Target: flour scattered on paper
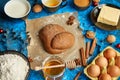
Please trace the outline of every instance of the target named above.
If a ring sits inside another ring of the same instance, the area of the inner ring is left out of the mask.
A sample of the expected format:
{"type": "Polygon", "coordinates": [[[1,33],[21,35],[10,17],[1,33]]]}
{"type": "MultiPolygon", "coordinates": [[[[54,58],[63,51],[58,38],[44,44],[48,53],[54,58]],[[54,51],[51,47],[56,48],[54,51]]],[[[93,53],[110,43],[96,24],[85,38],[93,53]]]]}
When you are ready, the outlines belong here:
{"type": "Polygon", "coordinates": [[[0,80],[25,80],[26,74],[28,73],[29,67],[26,61],[21,57],[17,55],[11,54],[4,54],[6,55],[1,55],[0,58],[0,80]]]}

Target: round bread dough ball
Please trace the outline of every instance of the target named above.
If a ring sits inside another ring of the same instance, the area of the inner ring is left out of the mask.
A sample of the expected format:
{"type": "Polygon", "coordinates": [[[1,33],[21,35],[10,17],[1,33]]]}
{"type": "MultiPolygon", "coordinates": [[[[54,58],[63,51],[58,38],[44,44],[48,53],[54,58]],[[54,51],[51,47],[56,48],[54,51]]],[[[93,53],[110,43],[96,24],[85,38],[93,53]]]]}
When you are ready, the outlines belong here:
{"type": "Polygon", "coordinates": [[[42,9],[41,5],[37,4],[33,6],[33,10],[36,14],[37,13],[42,11],[42,9]]]}
{"type": "Polygon", "coordinates": [[[39,35],[41,41],[42,41],[44,49],[49,53],[52,54],[57,54],[61,53],[65,51],[73,46],[75,42],[75,38],[73,34],[67,31],[61,26],[57,24],[46,24],[48,25],[44,25],[46,26],[40,30],[39,35]]]}
{"type": "Polygon", "coordinates": [[[106,40],[110,43],[112,43],[116,41],[116,37],[113,35],[108,35],[106,40]]]}
{"type": "Polygon", "coordinates": [[[54,49],[65,49],[69,48],[73,46],[75,41],[75,38],[73,34],[69,32],[64,32],[60,33],[54,36],[54,37],[51,42],[51,47],[54,49]],[[61,44],[62,44],[62,45],[61,46],[61,44]]]}

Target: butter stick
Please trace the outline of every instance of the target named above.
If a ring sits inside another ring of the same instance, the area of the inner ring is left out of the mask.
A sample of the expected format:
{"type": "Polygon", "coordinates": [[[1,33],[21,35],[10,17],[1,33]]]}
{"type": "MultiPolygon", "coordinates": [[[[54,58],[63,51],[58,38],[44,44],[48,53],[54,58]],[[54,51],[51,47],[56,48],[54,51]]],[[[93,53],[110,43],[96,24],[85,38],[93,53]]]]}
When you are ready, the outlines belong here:
{"type": "Polygon", "coordinates": [[[111,7],[109,6],[103,5],[103,7],[102,7],[98,17],[97,20],[97,22],[99,22],[110,25],[115,26],[117,26],[118,22],[119,22],[120,10],[116,8],[111,7]]]}
{"type": "Polygon", "coordinates": [[[94,38],[92,44],[92,46],[91,46],[89,54],[92,55],[94,51],[96,46],[97,40],[98,39],[94,38]]]}

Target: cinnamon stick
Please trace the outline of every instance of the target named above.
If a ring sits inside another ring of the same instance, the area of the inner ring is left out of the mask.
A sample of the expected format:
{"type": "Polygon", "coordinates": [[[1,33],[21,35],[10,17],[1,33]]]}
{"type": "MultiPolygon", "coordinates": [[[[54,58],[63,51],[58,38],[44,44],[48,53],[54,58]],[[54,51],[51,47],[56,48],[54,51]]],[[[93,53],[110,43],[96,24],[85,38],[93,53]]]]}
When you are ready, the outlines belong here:
{"type": "Polygon", "coordinates": [[[92,44],[92,46],[91,46],[89,54],[92,55],[94,51],[96,46],[97,40],[98,39],[94,38],[92,44]]]}
{"type": "Polygon", "coordinates": [[[87,60],[89,56],[90,46],[90,42],[87,42],[86,45],[86,58],[87,60]]]}
{"type": "Polygon", "coordinates": [[[83,47],[81,48],[80,49],[80,54],[83,67],[84,66],[86,66],[86,60],[84,51],[83,47]]]}
{"type": "Polygon", "coordinates": [[[81,74],[81,72],[78,72],[74,79],[74,80],[78,80],[78,79],[81,74]]]}

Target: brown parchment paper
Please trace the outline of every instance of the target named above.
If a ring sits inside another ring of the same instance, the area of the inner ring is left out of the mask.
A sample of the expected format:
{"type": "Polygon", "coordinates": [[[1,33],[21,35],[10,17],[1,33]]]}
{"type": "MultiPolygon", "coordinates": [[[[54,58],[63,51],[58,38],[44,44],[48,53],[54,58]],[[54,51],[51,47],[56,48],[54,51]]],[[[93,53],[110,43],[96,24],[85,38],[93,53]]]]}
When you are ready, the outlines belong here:
{"type": "Polygon", "coordinates": [[[81,29],[79,27],[79,21],[77,19],[77,12],[73,13],[69,13],[57,14],[41,18],[29,20],[26,20],[26,27],[27,25],[26,29],[28,33],[29,32],[28,34],[30,37],[31,38],[30,43],[27,47],[28,51],[28,56],[32,58],[33,60],[34,61],[30,63],[31,65],[31,69],[34,69],[36,65],[37,66],[43,66],[41,65],[43,61],[46,57],[53,55],[48,53],[43,49],[43,47],[38,35],[39,30],[45,26],[46,24],[50,24],[50,23],[54,24],[58,24],[65,28],[65,30],[71,32],[75,37],[75,43],[73,47],[60,54],[56,54],[56,56],[58,56],[62,58],[65,62],[68,61],[76,59],[74,58],[78,58],[80,57],[79,52],[80,47],[84,47],[85,46],[84,42],[84,38],[81,32],[81,29]],[[74,21],[74,24],[72,25],[67,25],[66,22],[71,15],[74,15],[76,17],[74,21]]]}

